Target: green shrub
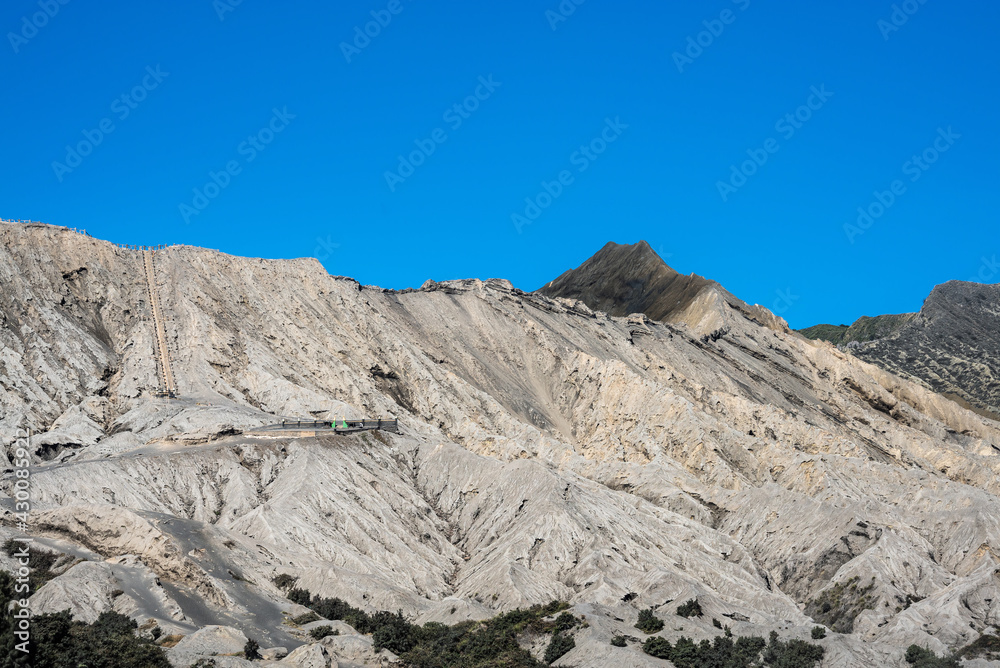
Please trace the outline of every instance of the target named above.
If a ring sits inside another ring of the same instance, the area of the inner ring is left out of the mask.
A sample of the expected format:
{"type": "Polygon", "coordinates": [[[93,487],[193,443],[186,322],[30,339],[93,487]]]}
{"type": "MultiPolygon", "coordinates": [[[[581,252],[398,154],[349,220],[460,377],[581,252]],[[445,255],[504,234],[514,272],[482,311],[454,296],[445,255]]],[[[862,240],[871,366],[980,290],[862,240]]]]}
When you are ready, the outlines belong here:
{"type": "Polygon", "coordinates": [[[259,652],[259,645],[255,639],[248,639],[243,651],[244,656],[247,660],[254,661],[262,658],[259,652]]]}
{"type": "MultiPolygon", "coordinates": [[[[570,615],[559,615],[555,621],[543,621],[548,617],[565,611],[569,605],[558,601],[511,611],[481,622],[468,621],[450,626],[438,623],[427,623],[421,627],[406,620],[401,613],[378,612],[370,614],[336,598],[322,598],[302,589],[292,588],[286,595],[292,601],[310,608],[323,618],[344,621],[360,632],[372,635],[376,649],[386,648],[400,656],[401,661],[412,668],[483,668],[501,666],[505,668],[542,668],[542,664],[518,644],[518,637],[526,632],[544,634],[556,632],[558,626],[579,622],[570,615]]],[[[573,639],[563,636],[562,645],[573,639]]]]}
{"type": "Polygon", "coordinates": [[[962,649],[959,653],[960,656],[967,658],[977,658],[981,657],[990,660],[997,660],[1000,656],[1000,636],[993,634],[984,633],[974,641],[962,649]]]}
{"type": "Polygon", "coordinates": [[[321,619],[320,615],[313,611],[309,612],[290,619],[296,625],[301,626],[321,619]]]}
{"type": "Polygon", "coordinates": [[[873,609],[876,601],[873,582],[865,586],[860,586],[860,578],[856,576],[844,582],[835,583],[821,592],[815,599],[806,603],[805,613],[835,632],[842,633],[852,633],[854,621],[864,610],[873,609]]]}
{"type": "Polygon", "coordinates": [[[417,643],[416,630],[420,628],[411,624],[405,619],[400,610],[394,615],[383,612],[376,613],[372,618],[376,627],[372,635],[375,651],[379,651],[384,648],[396,654],[401,655],[413,648],[417,643]]]}
{"type": "Polygon", "coordinates": [[[822,659],[824,652],[822,647],[797,640],[779,641],[776,633],[771,633],[770,644],[759,637],[741,637],[735,640],[726,636],[717,636],[713,641],[703,640],[698,644],[682,635],[673,646],[665,639],[660,637],[649,637],[642,646],[643,651],[650,656],[671,661],[676,668],[703,668],[707,666],[724,666],[728,668],[749,668],[753,666],[768,666],[772,668],[814,668],[822,659]]]}
{"type": "Polygon", "coordinates": [[[687,618],[695,617],[699,617],[703,615],[702,609],[697,599],[691,599],[677,607],[677,615],[687,618]]]}
{"type": "Polygon", "coordinates": [[[670,642],[666,639],[658,636],[647,638],[642,647],[643,652],[654,657],[669,660],[672,655],[672,647],[670,642]]]}
{"type": "MultiPolygon", "coordinates": [[[[82,666],[106,668],[131,668],[138,665],[147,668],[171,668],[163,649],[154,644],[151,639],[136,636],[137,625],[134,620],[114,612],[103,612],[93,624],[73,621],[69,610],[58,613],[37,615],[32,618],[29,646],[30,664],[19,663],[13,650],[9,654],[7,664],[0,656],[0,664],[12,666],[29,665],[33,668],[60,668],[82,666]]],[[[0,647],[12,649],[18,641],[13,635],[11,612],[4,608],[0,613],[0,647]]],[[[0,595],[5,601],[13,598],[13,581],[7,573],[0,571],[0,595]]]]}
{"type": "Polygon", "coordinates": [[[562,632],[570,629],[577,625],[578,621],[574,616],[567,612],[562,612],[556,619],[554,623],[556,632],[562,632]]]}
{"type": "Polygon", "coordinates": [[[616,635],[611,638],[610,645],[618,647],[627,647],[626,637],[623,635],[616,635]]]}
{"type": "Polygon", "coordinates": [[[280,574],[272,578],[272,582],[281,590],[286,590],[293,587],[296,583],[298,578],[287,574],[280,574]]]}
{"type": "Polygon", "coordinates": [[[905,660],[916,668],[960,668],[960,663],[955,657],[939,657],[932,651],[926,648],[920,647],[914,644],[908,647],[905,656],[905,660]]]}
{"type": "Polygon", "coordinates": [[[664,622],[655,616],[652,607],[639,612],[638,620],[634,627],[647,634],[653,634],[659,632],[664,628],[664,622]]]}
{"type": "Polygon", "coordinates": [[[330,626],[320,626],[312,629],[309,634],[314,640],[320,640],[325,637],[332,635],[339,635],[339,630],[334,631],[330,626]]]}
{"type": "MultiPolygon", "coordinates": [[[[29,592],[34,593],[47,582],[57,576],[51,569],[67,555],[37,549],[29,545],[28,550],[29,592]]],[[[24,544],[11,538],[4,542],[2,550],[9,556],[19,555],[24,544]]]]}
{"type": "Polygon", "coordinates": [[[543,657],[544,662],[548,664],[552,663],[567,653],[575,647],[575,642],[572,637],[556,632],[553,635],[543,657]]]}
{"type": "Polygon", "coordinates": [[[821,626],[814,626],[811,631],[811,638],[817,640],[822,639],[826,637],[826,629],[821,626]]]}

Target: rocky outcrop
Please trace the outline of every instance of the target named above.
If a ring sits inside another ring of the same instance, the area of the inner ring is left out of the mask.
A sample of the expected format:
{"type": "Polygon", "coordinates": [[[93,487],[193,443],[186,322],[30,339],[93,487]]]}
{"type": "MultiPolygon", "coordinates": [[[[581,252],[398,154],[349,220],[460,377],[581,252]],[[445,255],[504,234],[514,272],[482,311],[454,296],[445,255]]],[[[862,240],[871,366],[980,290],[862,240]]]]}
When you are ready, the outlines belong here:
{"type": "Polygon", "coordinates": [[[726,329],[733,318],[748,318],[777,331],[788,331],[787,323],[763,307],[747,304],[730,293],[717,283],[694,274],[687,276],[678,273],[668,266],[644,240],[632,245],[621,245],[610,242],[578,268],[567,271],[536,291],[545,296],[582,301],[588,308],[617,316],[627,316],[634,313],[644,314],[653,320],[685,324],[701,336],[708,336],[726,329]]]}
{"type": "Polygon", "coordinates": [[[806,338],[824,340],[838,345],[860,358],[920,383],[968,408],[994,419],[1000,418],[1000,286],[957,281],[951,281],[935,287],[924,303],[919,313],[863,317],[850,326],[817,325],[800,331],[806,338]]]}
{"type": "Polygon", "coordinates": [[[932,389],[986,414],[995,419],[1000,419],[1000,286],[953,281],[934,287],[917,317],[889,336],[859,345],[850,351],[858,357],[877,364],[904,377],[915,378],[932,389]]]}

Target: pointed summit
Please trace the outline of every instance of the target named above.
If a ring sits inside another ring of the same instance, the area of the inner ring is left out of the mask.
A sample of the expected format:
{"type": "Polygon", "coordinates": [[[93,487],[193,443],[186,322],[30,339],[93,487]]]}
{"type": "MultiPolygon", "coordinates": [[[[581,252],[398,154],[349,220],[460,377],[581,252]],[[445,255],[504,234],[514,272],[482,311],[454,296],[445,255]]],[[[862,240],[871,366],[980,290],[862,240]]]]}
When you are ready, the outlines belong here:
{"type": "Polygon", "coordinates": [[[623,245],[610,242],[576,269],[569,270],[537,291],[545,296],[579,299],[592,308],[618,317],[641,312],[655,320],[669,320],[671,315],[686,308],[710,282],[699,276],[684,276],[669,267],[644,240],[635,244],[623,245]]]}
{"type": "Polygon", "coordinates": [[[717,283],[695,274],[682,275],[667,265],[644,240],[635,244],[623,245],[610,242],[576,269],[569,270],[536,291],[542,295],[580,300],[591,308],[619,317],[641,312],[653,320],[685,323],[698,333],[706,333],[725,327],[734,314],[779,331],[787,331],[787,323],[761,306],[751,306],[734,296],[717,283]]]}

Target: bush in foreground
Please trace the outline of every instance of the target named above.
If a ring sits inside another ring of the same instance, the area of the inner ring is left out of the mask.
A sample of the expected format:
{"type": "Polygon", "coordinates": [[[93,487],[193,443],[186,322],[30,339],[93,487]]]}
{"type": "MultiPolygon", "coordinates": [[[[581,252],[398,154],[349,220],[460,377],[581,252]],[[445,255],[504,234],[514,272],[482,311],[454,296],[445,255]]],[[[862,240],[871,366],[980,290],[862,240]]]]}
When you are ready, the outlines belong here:
{"type": "Polygon", "coordinates": [[[703,615],[702,609],[697,599],[691,599],[677,607],[677,614],[682,617],[688,618],[695,617],[699,617],[703,615]]]}
{"type": "Polygon", "coordinates": [[[652,607],[639,612],[638,620],[634,627],[647,634],[653,634],[659,632],[664,628],[664,622],[655,616],[652,607]]]}
{"type": "Polygon", "coordinates": [[[575,642],[572,637],[563,635],[557,631],[552,637],[543,658],[545,663],[550,664],[557,660],[575,647],[575,642]]]}
{"type": "Polygon", "coordinates": [[[952,657],[939,657],[931,650],[914,645],[910,645],[907,649],[905,656],[905,660],[916,668],[959,668],[960,664],[958,660],[952,657]]]}
{"type": "Polygon", "coordinates": [[[642,648],[646,654],[662,659],[670,660],[678,668],[701,668],[705,666],[724,666],[728,668],[755,668],[761,666],[772,668],[814,668],[822,659],[825,653],[822,647],[798,640],[780,641],[776,633],[772,632],[769,643],[760,637],[753,636],[734,639],[724,636],[718,636],[712,641],[704,640],[697,644],[690,639],[682,636],[674,645],[662,637],[654,637],[647,639],[642,648]]]}
{"type": "Polygon", "coordinates": [[[579,623],[572,615],[564,614],[551,621],[543,619],[565,611],[569,606],[565,603],[554,601],[546,605],[536,605],[526,609],[517,609],[481,622],[468,621],[451,626],[438,623],[428,623],[422,626],[411,623],[400,613],[379,612],[368,613],[336,598],[322,598],[302,589],[291,589],[288,593],[289,599],[313,610],[324,619],[344,621],[361,633],[372,634],[376,651],[384,648],[398,655],[404,664],[414,668],[540,668],[544,666],[518,644],[518,637],[524,634],[556,634],[561,639],[556,642],[550,641],[547,654],[565,648],[556,658],[570,650],[575,643],[572,638],[559,632],[579,623]]]}

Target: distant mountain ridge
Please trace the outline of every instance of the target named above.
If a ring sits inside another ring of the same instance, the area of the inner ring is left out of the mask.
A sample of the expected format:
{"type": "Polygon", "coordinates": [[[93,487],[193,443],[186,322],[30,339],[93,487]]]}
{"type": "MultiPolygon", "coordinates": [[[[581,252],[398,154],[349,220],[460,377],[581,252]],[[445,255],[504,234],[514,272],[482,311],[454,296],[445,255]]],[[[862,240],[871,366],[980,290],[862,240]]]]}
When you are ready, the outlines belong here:
{"type": "Polygon", "coordinates": [[[847,344],[853,342],[865,342],[887,337],[891,335],[913,320],[917,316],[916,312],[903,314],[883,315],[873,317],[862,316],[851,325],[831,325],[825,324],[817,325],[797,331],[810,339],[828,341],[835,344],[847,344]]]}
{"type": "Polygon", "coordinates": [[[960,281],[951,281],[935,287],[925,301],[919,313],[863,317],[850,326],[818,325],[798,331],[808,338],[819,339],[846,346],[856,356],[902,376],[915,378],[932,389],[994,419],[1000,418],[1000,284],[991,285],[960,281]]]}
{"type": "MultiPolygon", "coordinates": [[[[1000,419],[1000,286],[954,281],[935,287],[919,312],[861,317],[850,326],[822,324],[797,331],[808,339],[827,341],[846,348],[855,356],[903,377],[911,378],[961,404],[993,419],[1000,419]]],[[[630,245],[610,242],[577,268],[568,270],[535,292],[544,296],[582,301],[591,309],[619,317],[640,313],[655,321],[687,325],[698,335],[716,337],[730,330],[735,320],[744,318],[776,331],[789,332],[785,321],[760,305],[750,305],[731,294],[719,283],[695,274],[682,275],[667,265],[644,240],[630,245]]]]}

